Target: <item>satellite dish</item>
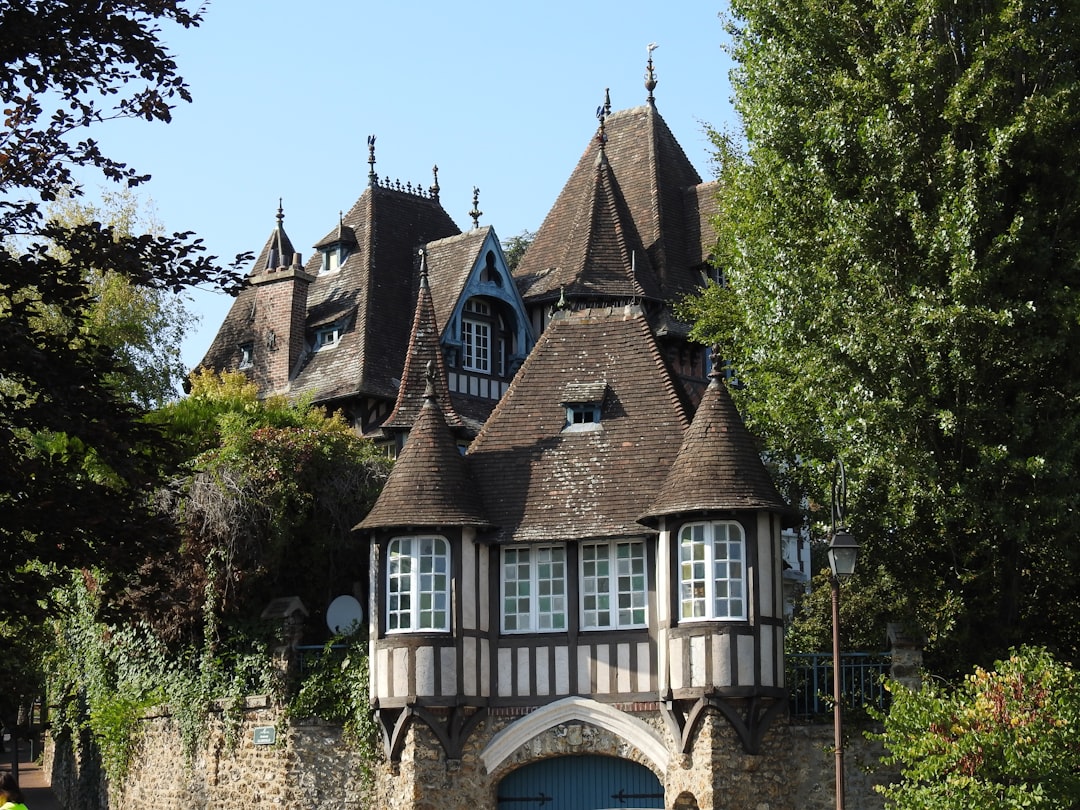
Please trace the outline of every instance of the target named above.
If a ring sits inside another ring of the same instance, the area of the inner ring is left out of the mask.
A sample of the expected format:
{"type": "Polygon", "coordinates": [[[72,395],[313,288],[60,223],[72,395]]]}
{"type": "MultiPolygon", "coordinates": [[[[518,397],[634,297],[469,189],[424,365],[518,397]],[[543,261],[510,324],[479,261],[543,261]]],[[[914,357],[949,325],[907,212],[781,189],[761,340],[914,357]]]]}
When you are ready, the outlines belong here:
{"type": "Polygon", "coordinates": [[[341,595],[334,599],[327,608],[326,621],[331,632],[338,635],[351,635],[361,628],[364,617],[363,608],[357,599],[350,595],[341,595]]]}

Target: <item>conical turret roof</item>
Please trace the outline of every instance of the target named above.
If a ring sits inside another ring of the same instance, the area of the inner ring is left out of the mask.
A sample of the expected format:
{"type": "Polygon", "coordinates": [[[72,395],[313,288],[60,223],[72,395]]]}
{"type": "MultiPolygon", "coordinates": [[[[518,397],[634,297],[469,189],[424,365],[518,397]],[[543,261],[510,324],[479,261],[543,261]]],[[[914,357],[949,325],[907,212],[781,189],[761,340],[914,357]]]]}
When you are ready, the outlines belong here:
{"type": "Polygon", "coordinates": [[[684,438],[679,452],[650,508],[639,520],[647,525],[654,525],[660,516],[730,511],[761,510],[783,514],[789,526],[797,523],[798,515],[781,497],[760,457],[755,440],[746,427],[718,373],[714,373],[684,438]]]}
{"type": "MultiPolygon", "coordinates": [[[[468,462],[460,452],[435,395],[434,381],[430,379],[424,403],[409,434],[408,439],[375,505],[356,529],[364,531],[412,527],[471,526],[486,529],[489,525],[476,487],[469,472],[468,462]]],[[[434,377],[434,369],[429,370],[430,377],[434,377]]]]}

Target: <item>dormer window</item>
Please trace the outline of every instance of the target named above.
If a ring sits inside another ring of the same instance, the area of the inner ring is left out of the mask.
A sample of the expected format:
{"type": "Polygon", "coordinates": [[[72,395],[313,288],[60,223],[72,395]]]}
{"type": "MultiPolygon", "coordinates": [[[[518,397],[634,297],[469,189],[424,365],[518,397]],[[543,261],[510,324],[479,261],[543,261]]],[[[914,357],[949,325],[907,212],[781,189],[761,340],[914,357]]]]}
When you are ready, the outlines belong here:
{"type": "Polygon", "coordinates": [[[341,242],[336,242],[321,249],[322,259],[322,264],[321,273],[326,274],[337,272],[346,261],[350,252],[347,245],[341,242]]]}
{"type": "Polygon", "coordinates": [[[566,421],[563,432],[582,432],[601,429],[602,405],[607,386],[603,381],[594,383],[570,383],[564,391],[562,401],[566,411],[566,421]]]}
{"type": "Polygon", "coordinates": [[[314,350],[319,351],[337,346],[341,336],[342,330],[340,325],[335,324],[317,329],[315,335],[315,341],[314,350]]]}
{"type": "Polygon", "coordinates": [[[241,369],[251,368],[253,365],[253,343],[246,343],[239,346],[239,352],[240,356],[238,368],[241,369]]]}

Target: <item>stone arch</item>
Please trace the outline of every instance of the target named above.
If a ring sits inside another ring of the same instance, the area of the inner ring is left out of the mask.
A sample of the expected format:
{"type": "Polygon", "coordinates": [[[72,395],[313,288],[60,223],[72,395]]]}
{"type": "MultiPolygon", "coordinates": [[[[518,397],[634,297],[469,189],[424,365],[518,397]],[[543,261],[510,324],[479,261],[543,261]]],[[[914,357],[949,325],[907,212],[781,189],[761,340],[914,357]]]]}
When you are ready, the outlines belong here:
{"type": "Polygon", "coordinates": [[[664,775],[668,770],[671,753],[660,734],[645,722],[609,705],[581,697],[568,697],[541,708],[514,722],[496,734],[485,747],[480,756],[488,774],[492,774],[523,745],[538,735],[556,726],[577,721],[591,724],[608,731],[635,747],[658,774],[664,775]]]}

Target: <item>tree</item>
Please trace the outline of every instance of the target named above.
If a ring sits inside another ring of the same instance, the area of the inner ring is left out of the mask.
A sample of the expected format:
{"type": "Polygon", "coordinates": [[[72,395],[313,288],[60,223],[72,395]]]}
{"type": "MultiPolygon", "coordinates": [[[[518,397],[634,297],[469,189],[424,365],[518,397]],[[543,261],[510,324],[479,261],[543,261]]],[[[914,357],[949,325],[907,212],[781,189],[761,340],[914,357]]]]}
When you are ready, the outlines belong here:
{"type": "Polygon", "coordinates": [[[160,410],[152,417],[168,437],[186,448],[190,458],[183,478],[163,493],[159,504],[179,526],[183,541],[144,561],[137,586],[127,589],[127,604],[167,642],[198,640],[211,616],[214,626],[235,627],[258,617],[272,597],[299,596],[314,618],[335,597],[367,583],[367,552],[356,541],[351,531],[372,506],[389,471],[389,459],[375,444],[358,436],[341,416],[304,404],[291,404],[280,396],[258,401],[256,388],[241,371],[217,375],[205,369],[191,378],[191,395],[160,410]]]}
{"type": "Polygon", "coordinates": [[[0,3],[0,94],[6,122],[0,138],[0,237],[19,240],[19,252],[0,251],[0,515],[0,613],[34,611],[65,569],[99,565],[129,572],[173,531],[169,522],[150,505],[176,458],[156,427],[144,421],[145,409],[119,392],[114,380],[133,371],[117,348],[91,327],[96,295],[89,281],[94,272],[113,272],[137,289],[176,292],[201,282],[233,288],[238,282],[237,270],[221,268],[190,235],[121,234],[95,221],[66,226],[45,220],[39,205],[71,185],[73,167],[96,167],[111,178],[135,185],[143,176],[102,153],[91,139],[75,140],[87,126],[110,116],[168,121],[172,102],[190,95],[159,40],[159,20],[192,26],[200,21],[177,0],[133,0],[102,5],[33,0],[0,3]]]}
{"type": "Polygon", "coordinates": [[[508,267],[511,272],[516,268],[522,257],[535,238],[535,232],[526,229],[520,233],[507,239],[504,248],[504,252],[508,267]]]}
{"type": "Polygon", "coordinates": [[[892,707],[883,719],[885,732],[876,736],[889,750],[885,763],[900,766],[902,780],[882,790],[893,808],[916,810],[960,810],[971,807],[1018,808],[1068,808],[1080,806],[1080,739],[1075,732],[1080,719],[1080,679],[1075,671],[1042,649],[1026,647],[1014,651],[990,671],[978,667],[955,688],[928,681],[917,693],[891,683],[892,707]]]}
{"type": "MultiPolygon", "coordinates": [[[[84,326],[117,355],[119,369],[107,380],[120,392],[142,407],[158,407],[176,398],[188,374],[181,355],[181,342],[199,318],[188,310],[183,296],[172,292],[133,284],[129,278],[110,269],[89,268],[86,280],[91,301],[84,326]]],[[[106,188],[98,205],[92,204],[65,192],[46,207],[48,219],[64,229],[100,221],[111,227],[115,239],[124,239],[141,232],[161,236],[165,229],[155,220],[152,208],[140,200],[130,188],[112,192],[106,188]]],[[[56,311],[43,311],[40,316],[47,328],[69,328],[68,324],[55,324],[61,317],[56,311]]],[[[57,248],[53,251],[62,262],[68,258],[57,248]]]]}
{"type": "Polygon", "coordinates": [[[1080,58],[1080,11],[1042,0],[883,0],[837,4],[823,0],[732,0],[733,84],[746,139],[716,135],[721,181],[717,257],[729,286],[711,288],[690,306],[700,339],[719,342],[743,384],[735,395],[783,474],[810,505],[826,503],[833,460],[841,456],[848,467],[851,521],[869,566],[858,577],[883,568],[897,578],[891,597],[896,615],[926,628],[937,663],[965,671],[969,662],[986,663],[1020,640],[1050,645],[1070,656],[1080,653],[1080,607],[1070,593],[1080,569],[1080,495],[1074,481],[1080,460],[1080,182],[1080,58]]]}

